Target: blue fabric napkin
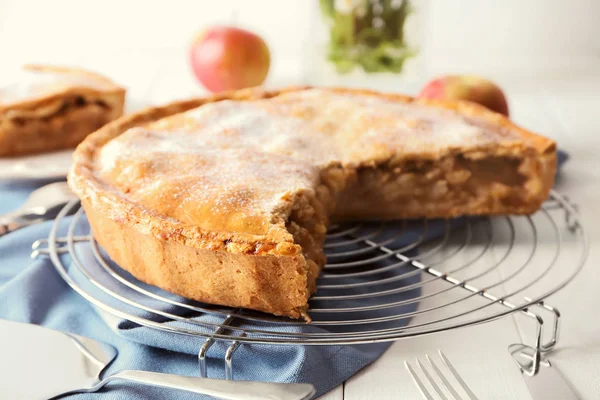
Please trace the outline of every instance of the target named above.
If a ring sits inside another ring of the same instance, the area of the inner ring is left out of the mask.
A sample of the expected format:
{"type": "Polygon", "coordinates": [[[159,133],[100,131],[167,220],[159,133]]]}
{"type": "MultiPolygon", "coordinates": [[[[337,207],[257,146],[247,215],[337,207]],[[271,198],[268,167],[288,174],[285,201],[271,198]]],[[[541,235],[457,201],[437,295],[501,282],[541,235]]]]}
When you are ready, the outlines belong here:
{"type": "MultiPolygon", "coordinates": [[[[32,261],[30,257],[32,241],[48,236],[52,221],[19,230],[0,238],[0,318],[43,325],[51,328],[74,333],[112,344],[120,352],[105,374],[110,374],[123,369],[134,369],[164,372],[183,375],[199,376],[197,353],[204,340],[187,336],[167,334],[123,320],[104,319],[97,309],[69,287],[59,275],[49,259],[44,257],[32,261]]],[[[320,395],[334,388],[361,369],[375,360],[389,347],[389,342],[354,346],[298,346],[242,345],[234,355],[234,379],[280,382],[308,382],[314,384],[320,395]]],[[[183,392],[125,383],[112,383],[99,393],[70,395],[74,399],[198,399],[204,397],[183,392]]],[[[116,292],[137,300],[140,295],[106,277],[106,272],[94,266],[92,251],[88,243],[78,243],[76,253],[98,281],[116,292]]],[[[38,185],[18,184],[0,184],[0,213],[7,212],[23,203],[27,195],[38,185]]],[[[224,378],[224,353],[230,342],[217,342],[208,353],[208,377],[224,378]]],[[[73,266],[69,254],[61,257],[74,279],[87,290],[99,296],[103,295],[73,266]]],[[[408,230],[407,234],[391,242],[390,247],[399,248],[422,234],[422,225],[408,230]]],[[[105,295],[105,302],[127,312],[161,321],[133,307],[127,307],[105,295]]],[[[431,238],[443,233],[443,221],[432,221],[428,226],[427,236],[431,238]]],[[[393,300],[409,299],[419,295],[417,289],[398,294],[393,300]]],[[[412,274],[401,281],[400,285],[412,285],[420,280],[420,274],[412,274]]],[[[218,322],[223,319],[208,315],[197,315],[196,320],[206,322],[218,322]]],[[[391,271],[383,278],[412,271],[408,266],[391,271]]],[[[343,277],[338,279],[328,278],[326,283],[352,283],[352,278],[343,277]]],[[[293,331],[304,329],[317,330],[321,328],[298,325],[281,328],[293,331]]],[[[396,311],[404,313],[415,311],[417,304],[409,304],[396,311]]],[[[145,285],[147,289],[180,301],[185,300],[145,285]]],[[[76,226],[80,233],[87,233],[87,222],[83,220],[76,226]]],[[[128,280],[134,280],[130,275],[113,265],[118,274],[128,280]]],[[[399,261],[393,257],[379,261],[380,265],[391,264],[399,261]]],[[[153,304],[166,312],[176,312],[174,308],[158,304],[153,304]]],[[[63,235],[72,218],[66,218],[61,228],[63,235]]],[[[348,258],[340,258],[329,262],[352,261],[348,258]]],[[[560,153],[560,164],[566,160],[566,154],[560,153]]],[[[395,232],[383,232],[384,237],[395,232]]],[[[414,250],[403,254],[414,255],[414,250]]],[[[316,304],[324,308],[328,304],[316,304]]],[[[371,229],[367,224],[364,229],[371,229]]]]}

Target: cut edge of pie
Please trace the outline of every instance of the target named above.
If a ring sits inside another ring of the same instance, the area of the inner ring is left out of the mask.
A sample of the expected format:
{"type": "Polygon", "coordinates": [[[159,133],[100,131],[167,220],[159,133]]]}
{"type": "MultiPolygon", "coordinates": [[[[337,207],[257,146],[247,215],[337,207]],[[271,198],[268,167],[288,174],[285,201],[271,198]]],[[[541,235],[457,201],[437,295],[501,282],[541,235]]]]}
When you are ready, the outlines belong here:
{"type": "Polygon", "coordinates": [[[81,200],[95,237],[115,262],[141,280],[182,296],[207,303],[247,308],[309,321],[308,299],[316,289],[316,280],[325,262],[323,243],[329,220],[416,218],[449,218],[461,215],[528,214],[536,211],[549,194],[556,170],[556,146],[553,141],[524,130],[503,116],[472,103],[433,101],[363,90],[329,88],[323,90],[369,96],[379,96],[394,101],[454,110],[464,116],[474,116],[496,127],[517,132],[522,140],[509,146],[500,144],[471,148],[466,151],[451,149],[441,154],[423,152],[420,156],[396,154],[391,158],[353,165],[332,163],[320,171],[318,182],[312,190],[299,190],[286,196],[279,220],[265,235],[205,230],[192,226],[184,226],[173,219],[158,215],[122,195],[96,173],[98,154],[104,145],[128,130],[211,103],[226,100],[250,100],[265,99],[309,88],[299,87],[275,91],[254,88],[152,108],[118,119],[88,137],[78,146],[68,179],[71,187],[81,200]],[[490,180],[490,174],[503,169],[507,173],[490,180]]]}
{"type": "MultiPolygon", "coordinates": [[[[75,148],[87,135],[95,131],[107,123],[123,115],[126,90],[104,76],[78,68],[42,65],[26,65],[22,67],[25,73],[54,75],[66,79],[53,89],[43,90],[43,83],[37,88],[33,88],[31,95],[6,101],[0,95],[0,157],[10,157],[71,148],[75,148]],[[34,94],[37,89],[39,95],[34,94]]],[[[52,87],[52,81],[47,84],[52,87]]]]}

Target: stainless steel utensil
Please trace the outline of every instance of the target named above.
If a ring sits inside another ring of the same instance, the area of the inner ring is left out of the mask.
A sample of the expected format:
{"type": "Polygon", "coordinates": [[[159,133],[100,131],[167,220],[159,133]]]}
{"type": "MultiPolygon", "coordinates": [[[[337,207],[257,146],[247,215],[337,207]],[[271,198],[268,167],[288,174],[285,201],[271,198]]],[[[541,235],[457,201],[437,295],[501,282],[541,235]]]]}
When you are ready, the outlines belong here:
{"type": "Polygon", "coordinates": [[[230,400],[256,400],[260,399],[281,400],[301,400],[309,398],[316,392],[311,384],[290,384],[223,380],[182,376],[151,372],[126,370],[101,378],[101,374],[106,367],[117,355],[116,349],[109,345],[87,338],[34,325],[0,320],[0,332],[2,330],[0,374],[2,381],[0,385],[2,398],[30,400],[53,398],[67,393],[90,392],[98,391],[106,384],[115,380],[121,380],[203,394],[230,400]]]}
{"type": "MultiPolygon", "coordinates": [[[[416,358],[416,364],[421,373],[426,379],[429,384],[441,400],[479,400],[461,377],[445,355],[438,349],[439,355],[447,373],[442,372],[442,371],[429,355],[425,356],[431,368],[426,368],[420,360],[416,358]],[[451,394],[451,398],[439,387],[439,381],[446,388],[447,392],[451,394]],[[448,373],[458,385],[453,385],[447,377],[448,373]],[[454,386],[458,386],[459,390],[463,392],[461,396],[454,386]],[[430,370],[433,372],[437,379],[431,375],[430,370]]],[[[414,382],[426,400],[435,400],[435,398],[430,390],[421,380],[411,365],[405,360],[405,365],[414,382]]]]}
{"type": "MultiPolygon", "coordinates": [[[[579,400],[579,398],[557,369],[548,358],[545,357],[540,360],[540,365],[536,374],[532,376],[523,372],[523,376],[533,400],[579,400]]],[[[535,349],[529,346],[521,344],[514,344],[509,347],[509,351],[515,361],[522,371],[530,371],[534,359],[535,349]]]]}
{"type": "Polygon", "coordinates": [[[18,209],[12,212],[0,216],[0,236],[23,227],[55,218],[58,213],[63,206],[77,197],[71,191],[66,182],[56,182],[44,186],[32,192],[24,204],[18,209]]]}
{"type": "Polygon", "coordinates": [[[541,361],[538,373],[534,376],[523,375],[523,376],[533,400],[581,400],[574,392],[559,372],[556,367],[552,366],[550,360],[546,359],[541,361]]]}

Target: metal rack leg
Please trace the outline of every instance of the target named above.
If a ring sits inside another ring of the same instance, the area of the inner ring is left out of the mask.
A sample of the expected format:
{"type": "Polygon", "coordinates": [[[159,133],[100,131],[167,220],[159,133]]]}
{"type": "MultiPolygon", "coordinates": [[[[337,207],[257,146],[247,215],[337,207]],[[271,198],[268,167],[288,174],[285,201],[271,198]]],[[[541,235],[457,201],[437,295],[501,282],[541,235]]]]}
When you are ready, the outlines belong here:
{"type": "Polygon", "coordinates": [[[206,356],[207,353],[209,348],[214,344],[214,340],[210,338],[207,338],[201,347],[198,356],[200,373],[200,377],[205,378],[207,377],[207,373],[206,356]]]}
{"type": "MultiPolygon", "coordinates": [[[[560,326],[560,312],[554,307],[548,305],[543,302],[539,302],[529,308],[537,307],[552,313],[553,316],[552,331],[550,339],[544,343],[542,342],[543,330],[543,320],[539,314],[531,312],[531,310],[522,310],[528,312],[527,315],[534,315],[537,321],[535,345],[531,346],[521,343],[510,345],[508,349],[511,355],[524,374],[531,376],[536,375],[539,371],[540,366],[543,361],[543,354],[552,350],[558,342],[560,326]]],[[[526,301],[531,301],[527,297],[526,301]]]]}
{"type": "Polygon", "coordinates": [[[532,317],[536,320],[536,329],[535,342],[533,346],[530,346],[523,343],[518,343],[509,345],[508,350],[511,355],[524,374],[531,376],[536,375],[539,371],[541,356],[543,320],[538,314],[527,311],[525,315],[532,317]],[[527,354],[526,361],[522,361],[519,357],[523,354],[527,354]]]}
{"type": "MultiPolygon", "coordinates": [[[[198,354],[198,358],[200,373],[200,377],[205,378],[207,377],[207,353],[210,348],[215,342],[214,338],[209,337],[205,341],[201,347],[198,354]]],[[[222,324],[225,325],[229,325],[233,321],[234,317],[228,314],[222,324]]],[[[226,328],[221,326],[214,331],[216,335],[224,332],[226,328]]]]}
{"type": "MultiPolygon", "coordinates": [[[[240,347],[241,343],[238,341],[234,341],[228,348],[225,355],[225,371],[227,380],[233,380],[233,355],[236,350],[240,347]]],[[[247,336],[244,332],[240,337],[247,336]]]]}
{"type": "MultiPolygon", "coordinates": [[[[561,315],[558,309],[545,303],[543,300],[534,306],[540,307],[547,311],[551,313],[553,322],[552,323],[552,330],[551,334],[550,339],[541,345],[540,350],[543,354],[544,353],[551,351],[556,345],[559,339],[560,327],[560,321],[561,315]]],[[[525,297],[525,300],[530,302],[532,299],[525,297]]]]}

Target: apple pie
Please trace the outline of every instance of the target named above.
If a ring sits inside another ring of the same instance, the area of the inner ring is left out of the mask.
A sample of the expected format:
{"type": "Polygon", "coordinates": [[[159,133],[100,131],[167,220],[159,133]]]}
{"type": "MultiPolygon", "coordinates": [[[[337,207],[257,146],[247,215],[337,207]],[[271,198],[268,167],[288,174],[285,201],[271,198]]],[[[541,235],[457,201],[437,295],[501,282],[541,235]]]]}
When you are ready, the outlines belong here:
{"type": "Polygon", "coordinates": [[[292,88],[278,91],[251,89],[152,108],[120,119],[92,134],[77,148],[69,178],[70,185],[80,198],[94,235],[113,260],[138,279],[185,297],[208,303],[259,310],[277,315],[308,319],[308,299],[315,290],[317,278],[325,262],[323,244],[329,220],[420,218],[449,218],[461,215],[527,214],[536,211],[549,194],[556,168],[556,143],[518,127],[503,116],[467,102],[441,102],[362,90],[307,88],[292,88]]]}
{"type": "Polygon", "coordinates": [[[78,69],[50,66],[30,65],[24,67],[15,80],[8,85],[0,88],[0,156],[16,156],[76,147],[87,135],[122,115],[125,98],[125,90],[104,77],[96,74],[78,69]]]}

